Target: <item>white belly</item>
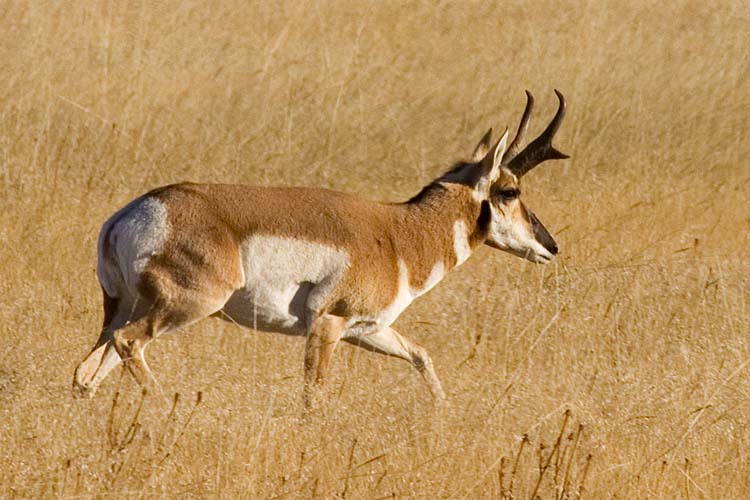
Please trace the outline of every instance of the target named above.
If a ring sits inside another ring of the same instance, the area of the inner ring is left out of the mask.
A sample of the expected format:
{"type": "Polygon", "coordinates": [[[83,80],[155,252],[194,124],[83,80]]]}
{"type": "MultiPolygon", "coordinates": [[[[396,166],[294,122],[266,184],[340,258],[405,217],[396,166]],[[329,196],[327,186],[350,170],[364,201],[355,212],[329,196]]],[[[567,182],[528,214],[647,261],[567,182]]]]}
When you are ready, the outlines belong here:
{"type": "Polygon", "coordinates": [[[298,335],[305,335],[309,306],[308,298],[313,289],[317,297],[334,288],[349,266],[349,259],[346,253],[334,247],[318,243],[275,236],[253,236],[242,243],[244,286],[233,294],[223,309],[228,320],[259,330],[298,335]]]}
{"type": "Polygon", "coordinates": [[[305,306],[309,292],[313,288],[312,284],[307,283],[300,285],[293,285],[285,290],[270,289],[262,286],[249,286],[236,291],[222,309],[225,319],[257,330],[283,333],[293,335],[304,335],[306,311],[305,306]]]}

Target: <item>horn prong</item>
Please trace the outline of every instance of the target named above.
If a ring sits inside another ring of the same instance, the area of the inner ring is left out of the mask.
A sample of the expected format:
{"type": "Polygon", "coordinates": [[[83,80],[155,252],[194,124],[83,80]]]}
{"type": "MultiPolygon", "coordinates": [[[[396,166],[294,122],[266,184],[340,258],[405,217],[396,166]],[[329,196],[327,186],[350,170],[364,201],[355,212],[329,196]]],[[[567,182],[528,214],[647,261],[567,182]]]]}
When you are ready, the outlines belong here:
{"type": "MultiPolygon", "coordinates": [[[[533,141],[529,144],[519,153],[509,158],[507,162],[508,168],[515,174],[520,177],[542,162],[549,160],[570,158],[569,156],[561,152],[553,147],[552,141],[564,118],[566,109],[566,102],[564,97],[560,91],[556,89],[554,91],[559,101],[559,105],[555,115],[544,131],[533,141]]],[[[521,119],[523,124],[525,116],[521,119]]]]}

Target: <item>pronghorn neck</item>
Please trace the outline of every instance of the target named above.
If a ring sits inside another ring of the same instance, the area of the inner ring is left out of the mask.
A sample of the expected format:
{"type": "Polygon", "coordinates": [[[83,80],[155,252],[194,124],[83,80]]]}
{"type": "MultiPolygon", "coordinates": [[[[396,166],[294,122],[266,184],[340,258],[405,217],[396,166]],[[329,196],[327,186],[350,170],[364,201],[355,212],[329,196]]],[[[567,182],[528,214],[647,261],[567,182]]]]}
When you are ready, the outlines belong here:
{"type": "Polygon", "coordinates": [[[412,262],[404,259],[408,268],[433,268],[442,263],[446,272],[464,262],[479,245],[483,243],[488,233],[490,221],[490,211],[488,203],[478,201],[473,194],[473,189],[463,184],[445,181],[441,178],[427,186],[416,196],[407,202],[400,205],[405,211],[406,232],[405,236],[404,255],[420,262],[412,262]]]}

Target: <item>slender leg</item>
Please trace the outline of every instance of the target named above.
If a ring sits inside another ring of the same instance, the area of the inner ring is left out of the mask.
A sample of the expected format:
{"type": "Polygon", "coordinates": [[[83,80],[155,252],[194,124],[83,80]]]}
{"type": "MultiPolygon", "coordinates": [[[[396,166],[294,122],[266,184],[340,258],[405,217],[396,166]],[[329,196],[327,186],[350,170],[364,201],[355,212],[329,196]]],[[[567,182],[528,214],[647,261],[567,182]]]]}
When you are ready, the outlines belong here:
{"type": "Polygon", "coordinates": [[[157,319],[150,315],[125,326],[114,333],[113,345],[126,367],[141,386],[150,391],[155,389],[160,390],[159,386],[154,377],[144,358],[144,348],[155,337],[157,325],[157,319]]]}
{"type": "Polygon", "coordinates": [[[430,391],[436,399],[441,400],[445,398],[445,394],[434,370],[432,361],[426,350],[422,347],[398,333],[393,329],[388,327],[373,333],[364,333],[351,336],[345,336],[343,340],[371,351],[403,359],[410,362],[420,373],[427,383],[430,391]]]}
{"type": "Polygon", "coordinates": [[[307,336],[305,355],[305,388],[304,392],[306,408],[310,408],[312,404],[314,385],[322,386],[329,371],[331,359],[336,346],[341,338],[345,328],[345,322],[344,318],[331,315],[324,315],[314,321],[307,336]]]}
{"type": "Polygon", "coordinates": [[[102,288],[103,296],[104,318],[101,332],[97,342],[92,350],[76,369],[73,384],[74,395],[92,397],[99,383],[113,368],[119,364],[120,359],[111,344],[114,329],[125,323],[126,319],[122,318],[123,300],[111,297],[102,288]]]}
{"type": "Polygon", "coordinates": [[[151,309],[151,301],[142,296],[125,296],[118,298],[111,298],[103,289],[104,301],[104,323],[99,339],[90,353],[76,368],[73,385],[74,396],[93,397],[99,385],[110,372],[121,363],[121,359],[114,345],[114,333],[148,314],[151,309]]]}
{"type": "Polygon", "coordinates": [[[215,292],[212,296],[198,292],[184,292],[178,296],[167,300],[162,293],[143,317],[114,332],[112,343],[122,361],[138,383],[148,391],[155,390],[162,392],[144,358],[144,349],[151,341],[159,335],[188,325],[209,316],[222,308],[231,294],[231,290],[215,292]]]}
{"type": "Polygon", "coordinates": [[[161,333],[180,328],[212,314],[221,309],[233,291],[227,288],[204,291],[177,289],[172,286],[171,294],[163,293],[159,287],[153,291],[149,290],[149,296],[159,298],[154,300],[141,295],[135,300],[123,300],[118,302],[113,320],[107,313],[107,300],[105,296],[105,321],[109,316],[111,321],[103,329],[99,340],[90,354],[77,368],[74,380],[74,393],[91,397],[98,386],[111,370],[123,362],[128,370],[145,389],[161,391],[144,357],[144,349],[148,343],[161,333]]]}
{"type": "Polygon", "coordinates": [[[89,396],[93,396],[96,389],[108,374],[115,368],[121,364],[121,359],[112,342],[109,342],[103,346],[104,352],[99,366],[90,382],[90,387],[91,387],[89,396]]]}
{"type": "MultiPolygon", "coordinates": [[[[155,254],[142,269],[137,269],[134,262],[106,250],[99,257],[115,261],[120,268],[129,268],[138,274],[134,284],[128,285],[121,278],[116,287],[121,296],[115,299],[104,293],[105,324],[98,342],[87,358],[77,367],[73,386],[83,394],[92,394],[96,387],[113,368],[122,361],[140,384],[152,389],[158,386],[144,358],[144,347],[159,334],[185,326],[217,312],[224,306],[231,295],[243,282],[241,254],[230,232],[211,231],[207,238],[196,244],[195,237],[178,232],[170,235],[171,253],[155,254]]],[[[138,242],[128,241],[125,234],[122,244],[127,246],[138,242]]]]}

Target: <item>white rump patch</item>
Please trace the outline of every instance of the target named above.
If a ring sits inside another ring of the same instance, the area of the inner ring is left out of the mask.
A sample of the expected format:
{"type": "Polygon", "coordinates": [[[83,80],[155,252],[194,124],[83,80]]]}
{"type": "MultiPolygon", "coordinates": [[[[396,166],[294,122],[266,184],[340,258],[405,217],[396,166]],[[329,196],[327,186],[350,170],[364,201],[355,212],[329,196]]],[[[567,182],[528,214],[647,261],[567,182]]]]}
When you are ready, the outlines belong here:
{"type": "Polygon", "coordinates": [[[466,223],[462,220],[457,220],[454,224],[453,229],[453,233],[454,252],[457,260],[456,267],[466,261],[472,252],[468,238],[468,229],[466,223]]]}
{"type": "Polygon", "coordinates": [[[156,198],[144,196],[133,201],[117,212],[106,221],[99,234],[98,249],[97,275],[102,286],[110,297],[119,297],[124,291],[136,296],[138,280],[152,256],[160,251],[169,234],[169,226],[166,206],[156,198]]]}

